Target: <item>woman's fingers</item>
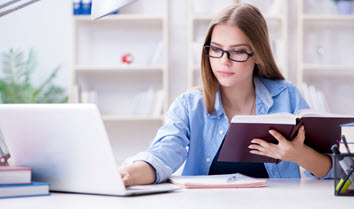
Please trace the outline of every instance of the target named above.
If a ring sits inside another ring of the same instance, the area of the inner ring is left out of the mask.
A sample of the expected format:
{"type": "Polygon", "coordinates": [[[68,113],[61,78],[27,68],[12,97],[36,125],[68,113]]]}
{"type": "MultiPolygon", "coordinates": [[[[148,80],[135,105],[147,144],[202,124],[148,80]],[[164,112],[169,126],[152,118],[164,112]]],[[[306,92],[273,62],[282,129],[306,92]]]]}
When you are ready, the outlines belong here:
{"type": "Polygon", "coordinates": [[[269,132],[279,143],[283,143],[283,142],[287,141],[285,137],[281,134],[278,132],[274,130],[269,130],[269,132]]]}
{"type": "Polygon", "coordinates": [[[132,184],[132,179],[128,172],[124,171],[120,171],[121,177],[123,181],[125,186],[128,187],[126,186],[131,186],[132,184]]]}
{"type": "Polygon", "coordinates": [[[267,142],[261,139],[256,138],[251,141],[254,144],[249,145],[249,148],[253,150],[250,151],[250,153],[254,154],[267,156],[270,157],[276,158],[276,156],[274,154],[277,152],[274,152],[274,146],[277,146],[275,145],[267,142]]]}
{"type": "Polygon", "coordinates": [[[305,133],[304,126],[301,126],[299,129],[299,130],[296,137],[292,140],[295,141],[297,141],[303,143],[304,143],[305,139],[305,133]]]}

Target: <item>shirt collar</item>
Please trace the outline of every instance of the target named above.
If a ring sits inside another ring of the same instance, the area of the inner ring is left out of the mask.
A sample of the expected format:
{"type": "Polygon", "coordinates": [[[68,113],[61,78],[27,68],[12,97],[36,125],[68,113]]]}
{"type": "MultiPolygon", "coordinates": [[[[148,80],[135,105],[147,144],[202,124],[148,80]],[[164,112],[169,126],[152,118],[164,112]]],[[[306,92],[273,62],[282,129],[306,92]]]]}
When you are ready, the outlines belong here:
{"type": "MultiPolygon", "coordinates": [[[[255,86],[256,96],[256,104],[258,108],[256,109],[257,114],[266,114],[270,108],[273,104],[273,97],[274,97],[281,93],[286,87],[287,86],[285,82],[281,80],[277,81],[275,81],[263,78],[254,77],[253,82],[255,86]]],[[[221,101],[220,90],[220,86],[217,91],[216,96],[214,110],[213,114],[208,114],[208,117],[213,118],[215,118],[223,116],[224,112],[224,110],[221,101]]]]}

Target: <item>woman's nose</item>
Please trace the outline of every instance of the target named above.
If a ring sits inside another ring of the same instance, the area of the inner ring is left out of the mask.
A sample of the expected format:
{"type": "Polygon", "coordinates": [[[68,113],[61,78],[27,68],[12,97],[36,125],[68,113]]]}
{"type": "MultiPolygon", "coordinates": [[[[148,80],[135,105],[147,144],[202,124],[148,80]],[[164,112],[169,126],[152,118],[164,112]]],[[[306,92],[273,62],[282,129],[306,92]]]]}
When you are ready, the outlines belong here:
{"type": "Polygon", "coordinates": [[[230,65],[231,63],[231,61],[232,60],[228,59],[228,54],[225,52],[220,59],[221,59],[221,63],[226,65],[230,65]]]}

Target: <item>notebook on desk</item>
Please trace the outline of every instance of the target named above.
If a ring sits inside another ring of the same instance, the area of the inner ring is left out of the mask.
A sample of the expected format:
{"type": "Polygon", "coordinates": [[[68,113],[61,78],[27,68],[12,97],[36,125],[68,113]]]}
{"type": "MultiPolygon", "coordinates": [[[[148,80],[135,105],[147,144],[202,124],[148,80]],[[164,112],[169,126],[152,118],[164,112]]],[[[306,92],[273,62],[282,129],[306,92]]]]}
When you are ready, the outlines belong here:
{"type": "Polygon", "coordinates": [[[51,183],[50,190],[54,191],[111,195],[117,195],[121,196],[165,192],[174,190],[180,188],[171,184],[165,184],[131,187],[126,188],[120,176],[105,128],[99,112],[95,104],[2,104],[0,107],[0,127],[3,133],[11,155],[14,164],[18,166],[32,167],[32,173],[33,181],[39,181],[51,183]]]}

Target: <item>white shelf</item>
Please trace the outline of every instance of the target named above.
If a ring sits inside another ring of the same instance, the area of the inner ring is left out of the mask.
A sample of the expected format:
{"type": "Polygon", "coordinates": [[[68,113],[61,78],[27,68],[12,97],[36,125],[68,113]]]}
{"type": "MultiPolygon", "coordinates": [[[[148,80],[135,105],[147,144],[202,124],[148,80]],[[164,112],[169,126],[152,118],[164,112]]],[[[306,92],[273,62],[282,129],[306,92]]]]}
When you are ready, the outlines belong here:
{"type": "Polygon", "coordinates": [[[308,21],[354,21],[354,15],[350,15],[346,16],[342,15],[304,15],[302,16],[303,20],[308,21]]]}
{"type": "Polygon", "coordinates": [[[162,72],[164,68],[163,67],[162,65],[134,65],[110,66],[90,65],[78,65],[73,67],[76,72],[85,73],[151,73],[158,73],[162,72]]]}
{"type": "MultiPolygon", "coordinates": [[[[195,21],[211,21],[214,17],[214,15],[202,14],[196,14],[192,16],[192,19],[195,21]]],[[[267,16],[264,16],[264,17],[267,21],[272,20],[281,21],[283,17],[279,15],[271,15],[267,16]]]]}
{"type": "Polygon", "coordinates": [[[158,117],[150,116],[141,116],[129,115],[125,116],[111,115],[102,115],[102,118],[104,122],[120,122],[130,121],[134,122],[139,121],[163,121],[163,116],[158,117]]]}
{"type": "Polygon", "coordinates": [[[79,22],[101,22],[120,21],[136,21],[134,20],[143,21],[163,21],[164,18],[160,15],[146,14],[118,14],[116,15],[112,15],[104,17],[98,20],[93,21],[89,15],[81,15],[73,16],[74,21],[79,22]]]}
{"type": "Polygon", "coordinates": [[[315,70],[332,71],[339,71],[337,70],[346,71],[353,71],[354,74],[354,65],[329,65],[311,64],[304,64],[303,67],[303,69],[307,71],[310,70],[315,70]]]}

